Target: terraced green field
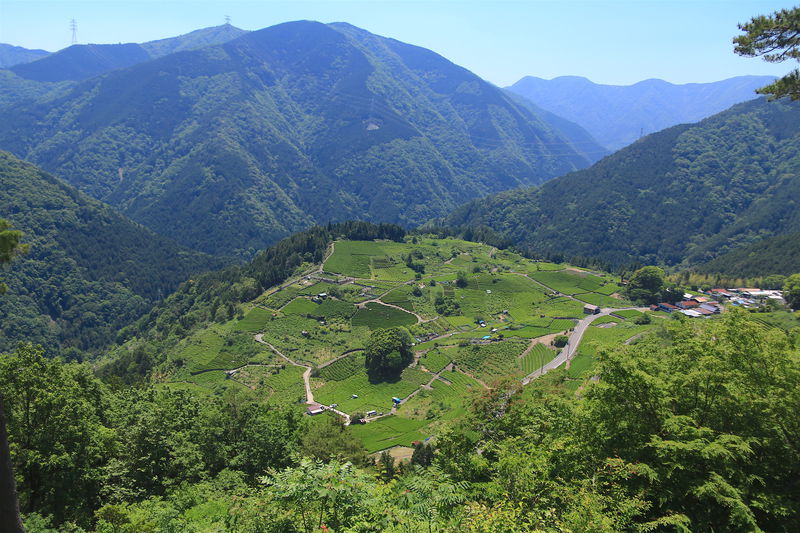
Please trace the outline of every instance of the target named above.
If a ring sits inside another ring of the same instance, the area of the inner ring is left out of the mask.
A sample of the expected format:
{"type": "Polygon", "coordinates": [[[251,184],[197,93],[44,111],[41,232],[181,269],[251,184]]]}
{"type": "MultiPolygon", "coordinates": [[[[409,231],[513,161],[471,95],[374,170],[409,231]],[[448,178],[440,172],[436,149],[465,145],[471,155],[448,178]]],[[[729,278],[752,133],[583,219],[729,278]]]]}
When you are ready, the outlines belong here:
{"type": "Polygon", "coordinates": [[[528,354],[519,359],[519,364],[522,371],[525,375],[527,375],[535,371],[543,366],[557,355],[557,350],[537,342],[528,354]]]}
{"type": "Polygon", "coordinates": [[[369,424],[361,425],[357,424],[350,426],[350,430],[355,437],[361,440],[368,452],[374,452],[399,445],[410,446],[412,442],[425,440],[428,436],[421,430],[427,425],[425,421],[415,420],[394,416],[383,418],[369,424]]]}
{"type": "MultiPolygon", "coordinates": [[[[391,413],[393,396],[406,399],[392,415],[364,425],[354,425],[349,429],[371,452],[437,435],[451,421],[463,416],[471,397],[501,378],[523,378],[557,355],[555,348],[532,339],[572,329],[582,317],[584,302],[621,308],[626,302],[610,296],[619,289],[615,278],[572,269],[565,265],[530,261],[515,253],[465,241],[415,236],[416,242],[337,241],[320,277],[338,279],[339,283],[320,281],[312,274],[288,281],[285,287],[270,290],[235,312],[242,318],[212,325],[184,340],[170,357],[177,369],[169,386],[218,393],[231,387],[268,402],[296,405],[298,410],[305,409],[304,368],[292,365],[252,338],[257,334],[294,362],[312,367],[311,385],[315,401],[335,405],[344,413],[391,413]],[[374,329],[404,326],[415,339],[419,362],[404,370],[397,382],[371,383],[366,375],[364,348],[374,329]],[[455,280],[465,275],[466,286],[458,287],[455,280]],[[576,294],[577,301],[562,294],[576,294]],[[452,361],[454,370],[444,370],[452,361]],[[231,376],[224,371],[237,368],[231,376]]],[[[635,326],[636,311],[620,311],[621,318],[603,317],[590,327],[568,374],[576,389],[592,369],[598,349],[619,343],[653,326],[635,326]],[[603,323],[618,322],[612,327],[598,328],[603,323]]]]}
{"type": "Polygon", "coordinates": [[[365,326],[371,329],[401,326],[409,326],[418,322],[415,316],[407,312],[375,302],[369,302],[362,308],[358,309],[352,319],[353,326],[365,326]]]}
{"type": "Polygon", "coordinates": [[[389,412],[393,406],[392,397],[405,398],[433,377],[429,374],[413,368],[406,369],[402,374],[399,381],[392,383],[387,382],[374,384],[369,382],[366,372],[363,367],[363,356],[358,356],[362,362],[360,370],[345,379],[325,381],[321,378],[312,378],[315,400],[328,405],[334,403],[338,404],[340,410],[349,413],[359,411],[363,413],[372,410],[380,412],[389,412]]]}
{"type": "Polygon", "coordinates": [[[421,357],[419,363],[429,371],[433,373],[439,372],[447,366],[453,359],[453,348],[436,348],[427,352],[421,357]]]}

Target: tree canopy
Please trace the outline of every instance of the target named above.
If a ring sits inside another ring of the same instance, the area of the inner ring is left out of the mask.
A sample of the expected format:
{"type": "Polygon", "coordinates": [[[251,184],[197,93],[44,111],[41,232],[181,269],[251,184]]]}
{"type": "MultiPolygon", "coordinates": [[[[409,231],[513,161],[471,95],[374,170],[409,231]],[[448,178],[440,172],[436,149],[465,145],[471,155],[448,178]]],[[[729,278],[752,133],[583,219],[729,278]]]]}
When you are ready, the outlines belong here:
{"type": "MultiPolygon", "coordinates": [[[[750,22],[738,26],[745,33],[732,39],[735,45],[734,52],[740,55],[750,57],[761,57],[768,62],[782,62],[788,60],[800,61],[800,6],[788,9],[783,9],[772,14],[753,17],[750,22]]],[[[796,69],[771,84],[757,90],[759,94],[771,95],[772,99],[788,96],[793,100],[800,100],[800,70],[796,69]]]]}
{"type": "MultiPolygon", "coordinates": [[[[21,244],[22,231],[12,229],[11,223],[4,219],[0,219],[0,265],[10,262],[15,256],[25,252],[28,248],[27,245],[21,244]]],[[[0,281],[0,294],[5,293],[7,289],[6,285],[0,281]]]]}
{"type": "Polygon", "coordinates": [[[784,298],[788,305],[793,309],[800,309],[800,273],[797,273],[790,276],[785,280],[783,288],[784,294],[784,298]]]}
{"type": "Polygon", "coordinates": [[[365,350],[366,358],[365,364],[370,379],[372,382],[396,379],[405,367],[414,359],[411,350],[411,337],[407,330],[403,328],[396,327],[392,328],[375,330],[371,335],[365,350]]]}

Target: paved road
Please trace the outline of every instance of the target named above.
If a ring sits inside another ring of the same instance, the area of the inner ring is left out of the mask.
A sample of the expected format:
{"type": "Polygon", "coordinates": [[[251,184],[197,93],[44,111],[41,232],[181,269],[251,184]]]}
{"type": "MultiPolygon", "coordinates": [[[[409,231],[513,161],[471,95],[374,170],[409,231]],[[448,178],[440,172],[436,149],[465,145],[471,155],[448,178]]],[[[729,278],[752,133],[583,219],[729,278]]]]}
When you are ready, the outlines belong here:
{"type": "Polygon", "coordinates": [[[607,316],[616,312],[626,310],[649,311],[648,307],[627,307],[623,308],[603,308],[599,314],[589,315],[579,321],[570,337],[567,344],[555,358],[523,379],[523,384],[526,385],[532,380],[537,378],[551,370],[555,369],[574,357],[584,334],[591,323],[599,317],[607,316]]]}

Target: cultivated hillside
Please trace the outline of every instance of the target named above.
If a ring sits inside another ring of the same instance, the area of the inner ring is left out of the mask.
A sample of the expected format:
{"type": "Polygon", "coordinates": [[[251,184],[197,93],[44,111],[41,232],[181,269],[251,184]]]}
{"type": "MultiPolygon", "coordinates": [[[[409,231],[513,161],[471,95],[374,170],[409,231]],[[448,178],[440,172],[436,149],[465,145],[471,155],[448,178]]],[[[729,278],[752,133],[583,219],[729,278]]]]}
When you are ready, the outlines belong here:
{"type": "Polygon", "coordinates": [[[62,99],[0,111],[0,144],[61,176],[84,191],[121,209],[125,214],[160,233],[207,252],[250,254],[291,232],[314,223],[357,218],[414,224],[442,215],[463,202],[486,194],[543,181],[589,164],[570,141],[497,88],[429,50],[377,36],[345,24],[327,25],[306,21],[283,24],[247,34],[223,45],[174,54],[83,82],[62,99]]]}
{"type": "Polygon", "coordinates": [[[565,76],[548,80],[527,76],[507,89],[528,99],[542,108],[581,125],[602,145],[611,150],[616,150],[628,145],[643,136],[677,124],[695,122],[722,111],[735,104],[756,98],[755,89],[772,82],[774,78],[767,76],[741,76],[711,83],[697,83],[677,85],[658,79],[645,80],[630,86],[620,86],[596,84],[583,77],[565,76]]]}
{"type": "Polygon", "coordinates": [[[636,261],[669,265],[702,263],[735,248],[766,237],[800,231],[800,106],[786,101],[771,102],[761,99],[739,105],[695,125],[677,126],[649,136],[586,169],[553,180],[538,189],[511,191],[465,205],[447,219],[452,224],[484,224],[519,243],[543,253],[598,257],[614,264],[636,261]]]}
{"type": "Polygon", "coordinates": [[[40,343],[52,353],[71,347],[93,351],[113,341],[119,329],[133,321],[149,309],[154,301],[166,296],[193,273],[220,266],[222,262],[201,254],[184,250],[168,239],[161,237],[121,216],[110,208],[6,152],[0,152],[0,217],[10,220],[14,228],[24,231],[23,241],[31,246],[29,253],[18,258],[1,274],[10,289],[0,300],[0,350],[11,350],[22,340],[40,343]]]}

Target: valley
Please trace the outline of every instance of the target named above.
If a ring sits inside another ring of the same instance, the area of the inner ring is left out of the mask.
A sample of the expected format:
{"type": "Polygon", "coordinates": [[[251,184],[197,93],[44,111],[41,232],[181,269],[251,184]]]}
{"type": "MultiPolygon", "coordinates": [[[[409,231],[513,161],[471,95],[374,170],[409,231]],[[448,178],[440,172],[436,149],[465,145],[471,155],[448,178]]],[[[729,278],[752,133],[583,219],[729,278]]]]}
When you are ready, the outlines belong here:
{"type": "MultiPolygon", "coordinates": [[[[115,42],[79,44],[77,19],[70,18],[71,45],[59,50],[56,5],[33,17],[32,0],[3,6],[3,29],[27,47],[0,44],[0,531],[14,533],[339,533],[792,532],[800,530],[800,83],[800,70],[777,77],[775,67],[749,72],[715,54],[713,42],[730,44],[734,14],[751,16],[737,3],[420,2],[238,2],[217,5],[216,25],[191,31],[215,10],[162,1],[156,15],[136,5],[120,26],[95,27],[104,9],[126,11],[129,2],[92,3],[85,35],[112,35],[115,42]]],[[[800,7],[739,23],[733,54],[775,62],[800,60],[800,7]]],[[[81,2],[67,8],[87,14],[81,2]]]]}

